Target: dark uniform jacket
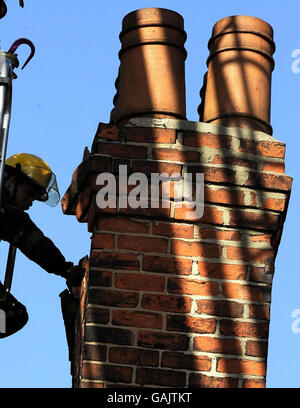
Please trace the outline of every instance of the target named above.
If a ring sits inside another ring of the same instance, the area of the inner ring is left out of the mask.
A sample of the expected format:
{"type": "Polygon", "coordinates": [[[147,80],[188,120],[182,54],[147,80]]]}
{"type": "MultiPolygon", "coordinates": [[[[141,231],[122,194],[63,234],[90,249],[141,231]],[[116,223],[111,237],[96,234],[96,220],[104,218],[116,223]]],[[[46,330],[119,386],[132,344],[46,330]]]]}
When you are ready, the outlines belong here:
{"type": "Polygon", "coordinates": [[[8,190],[3,186],[3,207],[0,211],[0,239],[9,242],[19,249],[24,255],[48,272],[63,276],[65,276],[66,271],[73,266],[73,262],[67,262],[60,251],[49,238],[45,236],[41,230],[36,226],[27,213],[20,209],[11,199],[8,190]]]}

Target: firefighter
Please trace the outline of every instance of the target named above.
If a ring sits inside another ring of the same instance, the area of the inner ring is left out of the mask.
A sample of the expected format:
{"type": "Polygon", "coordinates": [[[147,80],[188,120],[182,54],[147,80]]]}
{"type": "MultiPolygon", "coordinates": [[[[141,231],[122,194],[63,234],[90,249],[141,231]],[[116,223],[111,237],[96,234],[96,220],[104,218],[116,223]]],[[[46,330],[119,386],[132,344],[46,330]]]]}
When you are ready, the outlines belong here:
{"type": "MultiPolygon", "coordinates": [[[[55,176],[46,162],[39,157],[32,154],[23,153],[19,153],[12,156],[6,160],[3,183],[2,200],[3,205],[0,211],[0,239],[4,240],[12,244],[16,247],[27,257],[36,263],[46,271],[60,276],[66,279],[66,283],[69,288],[80,285],[84,273],[84,269],[66,260],[60,251],[50,239],[44,235],[42,231],[38,228],[25,211],[29,209],[35,200],[41,201],[53,207],[58,204],[60,197],[55,176]]],[[[7,301],[7,316],[10,316],[10,322],[13,323],[13,314],[11,306],[13,304],[17,305],[16,310],[20,316],[22,313],[22,305],[10,294],[7,301]]],[[[23,308],[23,323],[28,321],[27,312],[23,308]]],[[[3,286],[0,282],[0,297],[3,296],[3,286]]],[[[19,324],[16,313],[15,325],[19,324]]]]}

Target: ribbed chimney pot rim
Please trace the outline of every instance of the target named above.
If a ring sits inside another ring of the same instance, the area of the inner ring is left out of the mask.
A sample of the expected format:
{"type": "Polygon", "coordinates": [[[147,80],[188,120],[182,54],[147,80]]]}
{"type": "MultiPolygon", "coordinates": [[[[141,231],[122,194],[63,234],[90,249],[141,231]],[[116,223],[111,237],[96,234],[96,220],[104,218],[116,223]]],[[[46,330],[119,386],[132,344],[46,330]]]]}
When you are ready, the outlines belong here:
{"type": "MultiPolygon", "coordinates": [[[[259,17],[257,17],[249,15],[232,15],[230,16],[224,17],[217,21],[214,25],[212,31],[212,35],[217,35],[213,33],[216,29],[218,25],[220,25],[221,22],[230,19],[243,19],[243,18],[253,22],[256,21],[257,23],[259,22],[264,24],[269,30],[271,34],[272,35],[267,37],[274,39],[273,38],[274,31],[273,28],[268,22],[264,20],[259,17]]],[[[249,29],[249,25],[243,24],[240,22],[239,25],[240,28],[244,28],[243,27],[243,25],[247,27],[244,27],[249,29]]]]}
{"type": "Polygon", "coordinates": [[[209,39],[208,44],[208,49],[210,49],[213,42],[216,39],[224,35],[238,33],[243,33],[247,34],[247,33],[256,35],[262,38],[268,42],[269,42],[272,47],[273,51],[271,52],[274,53],[276,49],[276,47],[275,43],[272,38],[258,31],[248,29],[244,28],[246,29],[235,29],[231,30],[223,31],[219,33],[214,35],[209,39]]]}
{"type": "Polygon", "coordinates": [[[240,51],[248,51],[257,53],[263,56],[268,59],[271,63],[272,67],[272,71],[274,70],[275,66],[275,62],[273,58],[268,54],[260,50],[261,49],[247,47],[243,46],[236,46],[234,47],[227,47],[217,50],[210,54],[208,58],[207,57],[206,65],[208,66],[210,61],[212,60],[214,56],[221,53],[221,52],[230,51],[235,51],[233,50],[240,51]]]}
{"type": "Polygon", "coordinates": [[[184,20],[182,16],[177,12],[173,10],[164,8],[143,8],[141,9],[137,9],[129,13],[123,18],[122,25],[122,30],[120,33],[119,38],[121,39],[128,32],[135,29],[145,27],[167,27],[178,31],[182,34],[184,38],[184,42],[185,42],[187,38],[187,34],[185,30],[184,29],[184,20]],[[155,23],[153,18],[153,21],[149,21],[149,23],[137,24],[127,27],[125,27],[125,22],[127,18],[131,15],[135,14],[139,11],[144,10],[152,10],[150,9],[157,10],[167,11],[171,13],[172,13],[178,17],[181,21],[181,27],[178,25],[172,24],[165,22],[159,22],[155,23]]]}

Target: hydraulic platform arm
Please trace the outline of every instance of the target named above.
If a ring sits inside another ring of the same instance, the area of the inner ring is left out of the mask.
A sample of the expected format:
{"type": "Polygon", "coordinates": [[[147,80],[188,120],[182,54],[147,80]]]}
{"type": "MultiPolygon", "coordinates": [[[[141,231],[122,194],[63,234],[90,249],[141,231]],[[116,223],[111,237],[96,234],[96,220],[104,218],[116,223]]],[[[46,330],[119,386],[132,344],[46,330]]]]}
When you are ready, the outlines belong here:
{"type": "MultiPolygon", "coordinates": [[[[0,211],[1,211],[3,202],[2,201],[3,181],[5,166],[6,155],[10,122],[12,98],[12,82],[16,77],[16,76],[13,70],[20,65],[16,53],[15,52],[20,45],[28,45],[31,51],[29,56],[23,65],[22,69],[26,66],[33,56],[35,52],[35,48],[33,44],[30,40],[24,38],[20,38],[13,43],[7,52],[1,51],[0,54],[0,211]]],[[[16,247],[10,244],[8,255],[4,284],[5,294],[4,301],[11,288],[16,252],[16,247]]]]}

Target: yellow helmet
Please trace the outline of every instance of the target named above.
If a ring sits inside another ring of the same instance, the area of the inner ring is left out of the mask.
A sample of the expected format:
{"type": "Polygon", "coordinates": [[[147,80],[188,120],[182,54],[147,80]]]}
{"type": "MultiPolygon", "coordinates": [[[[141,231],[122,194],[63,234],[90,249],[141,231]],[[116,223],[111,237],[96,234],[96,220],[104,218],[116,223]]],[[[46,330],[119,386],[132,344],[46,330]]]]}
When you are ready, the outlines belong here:
{"type": "Polygon", "coordinates": [[[40,187],[42,188],[42,193],[38,200],[44,202],[52,207],[56,206],[61,198],[59,193],[55,174],[51,170],[49,166],[44,160],[37,156],[32,154],[24,153],[18,153],[8,158],[5,163],[8,168],[12,168],[21,171],[19,172],[27,177],[40,187]]]}

